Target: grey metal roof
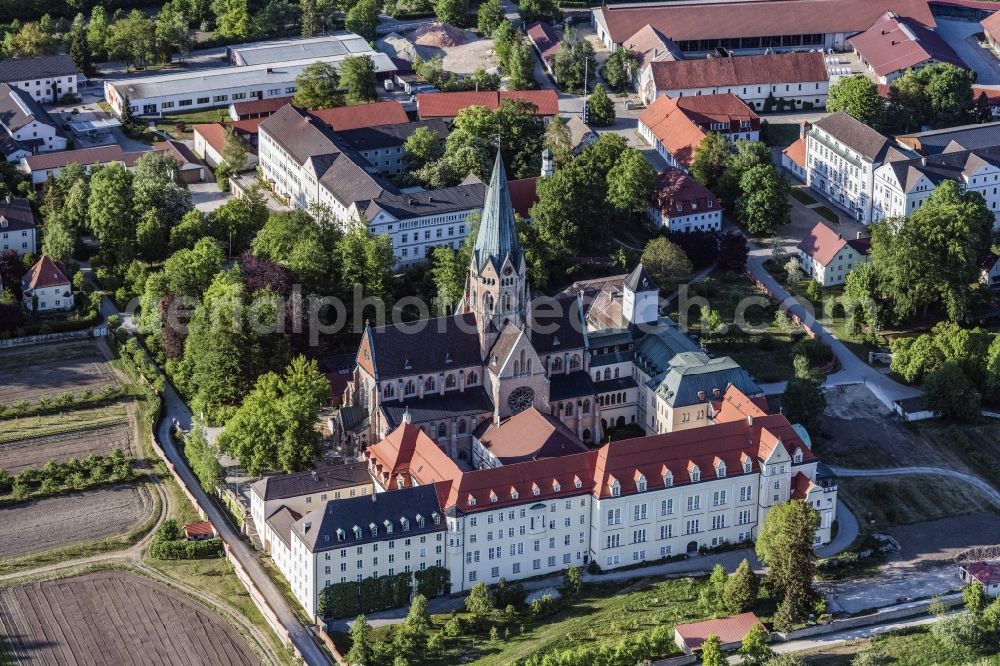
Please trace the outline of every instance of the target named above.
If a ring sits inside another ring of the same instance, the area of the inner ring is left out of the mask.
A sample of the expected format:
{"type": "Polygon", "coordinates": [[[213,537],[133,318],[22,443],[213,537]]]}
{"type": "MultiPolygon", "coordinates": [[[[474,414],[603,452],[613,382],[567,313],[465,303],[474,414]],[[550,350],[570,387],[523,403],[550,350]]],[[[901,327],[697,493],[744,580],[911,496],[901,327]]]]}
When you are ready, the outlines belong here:
{"type": "Polygon", "coordinates": [[[936,185],[945,180],[954,180],[963,184],[963,177],[970,175],[987,163],[1000,166],[1000,145],[970,150],[956,150],[915,159],[894,161],[889,164],[905,193],[909,192],[924,175],[932,182],[936,185]]]}
{"type": "Polygon", "coordinates": [[[593,396],[595,392],[594,385],[588,372],[582,370],[564,374],[555,374],[550,377],[550,401],[555,401],[584,396],[593,396]]]}
{"type": "Polygon", "coordinates": [[[293,39],[266,41],[235,46],[228,48],[231,57],[238,58],[245,66],[249,66],[306,59],[320,59],[373,53],[370,46],[361,36],[348,32],[339,33],[306,39],[293,39]]]}
{"type": "Polygon", "coordinates": [[[377,541],[407,538],[444,531],[445,523],[434,485],[429,484],[352,498],[330,501],[322,508],[308,513],[293,525],[292,529],[312,552],[316,552],[357,546],[377,541]],[[423,528],[418,523],[417,516],[423,517],[423,528]],[[386,521],[392,526],[392,532],[387,531],[386,521]],[[373,524],[377,530],[374,535],[371,528],[373,524]],[[356,535],[355,528],[360,529],[360,536],[356,535]],[[438,525],[434,519],[435,513],[438,517],[438,525]]]}
{"type": "Polygon", "coordinates": [[[401,400],[385,400],[381,402],[381,409],[390,428],[394,428],[402,423],[404,415],[408,410],[413,423],[423,423],[445,419],[449,420],[454,417],[464,415],[473,415],[494,412],[493,405],[485,389],[481,385],[460,391],[450,390],[442,394],[437,393],[418,398],[414,397],[401,400]]]}
{"type": "Polygon", "coordinates": [[[0,61],[0,82],[13,82],[34,79],[40,79],[73,75],[79,73],[70,56],[63,54],[27,58],[16,58],[0,61]]]}
{"type": "Polygon", "coordinates": [[[474,313],[465,313],[400,324],[369,328],[367,333],[378,381],[405,376],[435,374],[439,372],[456,371],[462,368],[474,367],[482,368],[482,357],[474,313]]]}
{"type": "Polygon", "coordinates": [[[12,133],[34,121],[56,128],[57,133],[61,134],[58,124],[51,118],[46,110],[27,92],[6,83],[0,83],[0,122],[12,133]]]}
{"type": "Polygon", "coordinates": [[[645,268],[640,262],[625,279],[624,286],[629,289],[634,293],[653,291],[658,291],[659,287],[645,268]]]}
{"type": "Polygon", "coordinates": [[[371,481],[365,463],[355,462],[341,465],[332,465],[298,473],[273,475],[259,480],[252,485],[252,490],[264,500],[283,499],[360,485],[371,481]]]}
{"type": "Polygon", "coordinates": [[[934,155],[944,152],[953,141],[961,148],[968,150],[1000,145],[1000,121],[982,124],[968,125],[944,129],[921,132],[898,136],[897,139],[907,141],[919,141],[920,151],[929,155],[934,155]]]}
{"type": "Polygon", "coordinates": [[[514,213],[508,188],[508,182],[501,156],[498,150],[486,197],[482,218],[473,252],[479,271],[483,269],[489,261],[493,261],[495,267],[498,271],[508,258],[515,268],[521,267],[523,256],[515,224],[514,213]]]}
{"type": "Polygon", "coordinates": [[[0,198],[0,221],[7,222],[0,229],[4,231],[16,231],[32,229],[36,228],[36,221],[32,210],[29,201],[23,198],[14,198],[6,199],[0,198]]]}
{"type": "Polygon", "coordinates": [[[699,351],[699,347],[690,338],[680,331],[674,323],[666,318],[661,318],[655,329],[649,332],[637,342],[635,350],[636,363],[649,375],[654,376],[666,371],[670,365],[671,360],[679,353],[687,351],[699,351]]]}
{"type": "Polygon", "coordinates": [[[819,128],[845,145],[866,158],[874,162],[880,162],[890,159],[910,156],[894,146],[889,138],[885,136],[851,116],[845,112],[836,112],[814,123],[814,127],[819,128]]]}
{"type": "Polygon", "coordinates": [[[694,352],[682,352],[672,359],[670,368],[656,390],[658,395],[664,399],[673,408],[693,405],[711,399],[716,388],[722,393],[731,384],[748,396],[758,395],[763,392],[747,371],[742,368],[730,357],[709,358],[706,354],[694,352]],[[703,393],[703,398],[698,393],[703,393]]]}
{"type": "Polygon", "coordinates": [[[358,151],[402,146],[411,135],[419,128],[426,127],[436,133],[443,139],[448,136],[448,127],[446,122],[440,119],[429,120],[361,128],[339,131],[339,135],[353,148],[358,151]]]}

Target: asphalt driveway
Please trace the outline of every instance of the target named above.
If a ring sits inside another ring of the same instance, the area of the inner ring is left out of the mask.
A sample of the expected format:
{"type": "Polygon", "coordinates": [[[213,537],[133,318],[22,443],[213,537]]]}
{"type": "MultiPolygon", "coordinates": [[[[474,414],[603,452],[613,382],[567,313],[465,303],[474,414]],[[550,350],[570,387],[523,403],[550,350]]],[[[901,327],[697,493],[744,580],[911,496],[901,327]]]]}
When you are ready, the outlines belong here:
{"type": "Polygon", "coordinates": [[[969,68],[977,71],[977,83],[983,85],[993,85],[1000,84],[1000,61],[990,50],[981,47],[975,35],[983,30],[981,25],[976,22],[939,18],[937,20],[937,32],[956,52],[969,68]]]}

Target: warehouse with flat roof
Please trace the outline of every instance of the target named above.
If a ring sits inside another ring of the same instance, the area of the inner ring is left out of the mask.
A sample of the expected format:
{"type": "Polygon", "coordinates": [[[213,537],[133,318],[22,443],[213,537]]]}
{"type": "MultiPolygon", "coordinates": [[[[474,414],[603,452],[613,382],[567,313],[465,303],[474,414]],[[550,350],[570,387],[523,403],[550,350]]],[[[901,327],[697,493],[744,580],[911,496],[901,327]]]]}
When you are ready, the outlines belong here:
{"type": "Polygon", "coordinates": [[[305,67],[318,61],[336,66],[347,57],[366,55],[372,57],[379,78],[389,76],[397,69],[389,57],[370,48],[362,38],[352,33],[340,33],[322,38],[321,43],[314,40],[284,40],[274,43],[259,43],[232,48],[240,62],[255,63],[157,75],[146,77],[105,81],[104,97],[116,114],[121,115],[126,97],[133,114],[139,116],[151,116],[227,106],[237,102],[290,96],[295,92],[295,79],[305,67]],[[294,42],[309,42],[304,48],[295,47],[294,42]],[[303,55],[306,53],[321,53],[326,55],[303,55]]]}

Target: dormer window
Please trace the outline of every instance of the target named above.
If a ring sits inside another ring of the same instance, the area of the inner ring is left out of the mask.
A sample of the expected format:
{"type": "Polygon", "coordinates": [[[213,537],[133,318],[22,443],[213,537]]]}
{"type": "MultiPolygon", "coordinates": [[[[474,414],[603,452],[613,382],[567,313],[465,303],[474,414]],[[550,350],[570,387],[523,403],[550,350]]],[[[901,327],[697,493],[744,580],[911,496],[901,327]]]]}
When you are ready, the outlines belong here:
{"type": "Polygon", "coordinates": [[[338,541],[344,541],[345,539],[345,533],[343,529],[339,528],[336,531],[338,541]]]}
{"type": "Polygon", "coordinates": [[[389,520],[385,520],[383,524],[385,528],[387,534],[392,534],[393,532],[393,525],[389,520]]]}
{"type": "Polygon", "coordinates": [[[467,500],[467,504],[470,506],[475,506],[476,504],[476,500],[474,496],[470,495],[469,495],[467,500]]]}
{"type": "Polygon", "coordinates": [[[719,460],[715,467],[716,473],[717,478],[725,478],[726,474],[726,466],[723,461],[719,460]]]}
{"type": "Polygon", "coordinates": [[[582,486],[582,481],[578,476],[574,476],[574,484],[577,489],[581,488],[582,486]]]}
{"type": "Polygon", "coordinates": [[[558,481],[554,480],[553,479],[552,488],[553,486],[553,491],[557,493],[561,491],[561,485],[558,481]]]}
{"type": "Polygon", "coordinates": [[[409,521],[406,517],[402,517],[401,516],[400,521],[403,531],[408,531],[409,529],[409,521]]]}
{"type": "Polygon", "coordinates": [[[496,493],[492,490],[490,493],[490,499],[491,503],[495,503],[498,501],[498,497],[496,493]]]}
{"type": "Polygon", "coordinates": [[[406,479],[404,475],[403,474],[399,474],[398,476],[397,474],[397,486],[398,488],[402,488],[406,487],[406,479]]]}
{"type": "Polygon", "coordinates": [[[671,470],[667,470],[663,473],[662,478],[664,487],[671,487],[673,484],[673,476],[671,470]]]}
{"type": "Polygon", "coordinates": [[[743,459],[743,472],[747,474],[751,472],[752,468],[752,459],[748,456],[743,459]]]}
{"type": "Polygon", "coordinates": [[[417,514],[415,518],[418,526],[418,528],[423,528],[425,525],[425,520],[423,516],[419,514],[417,514]]]}
{"type": "Polygon", "coordinates": [[[620,484],[616,479],[612,479],[609,485],[611,494],[614,497],[620,496],[621,489],[620,484]]]}
{"type": "Polygon", "coordinates": [[[440,524],[441,516],[436,512],[432,512],[431,516],[433,521],[434,525],[438,525],[440,524]]]}
{"type": "Polygon", "coordinates": [[[540,487],[536,484],[538,483],[533,483],[532,486],[532,492],[533,496],[539,496],[540,494],[540,487]]]}
{"type": "Polygon", "coordinates": [[[353,528],[353,532],[356,539],[360,539],[362,536],[362,532],[361,528],[355,525],[353,528]]]}
{"type": "Polygon", "coordinates": [[[510,495],[512,500],[516,500],[519,498],[519,494],[517,490],[516,489],[512,487],[510,491],[510,495]]]}
{"type": "Polygon", "coordinates": [[[699,467],[695,464],[691,463],[688,469],[689,471],[691,482],[695,483],[700,481],[700,471],[699,467]]]}
{"type": "Polygon", "coordinates": [[[803,458],[802,450],[797,447],[793,455],[793,463],[801,463],[803,458]]]}
{"type": "Polygon", "coordinates": [[[647,483],[646,478],[643,474],[639,474],[636,482],[637,492],[646,492],[647,488],[647,483]]]}
{"type": "Polygon", "coordinates": [[[376,537],[378,534],[378,530],[377,526],[373,523],[369,525],[370,532],[372,537],[376,537]]]}

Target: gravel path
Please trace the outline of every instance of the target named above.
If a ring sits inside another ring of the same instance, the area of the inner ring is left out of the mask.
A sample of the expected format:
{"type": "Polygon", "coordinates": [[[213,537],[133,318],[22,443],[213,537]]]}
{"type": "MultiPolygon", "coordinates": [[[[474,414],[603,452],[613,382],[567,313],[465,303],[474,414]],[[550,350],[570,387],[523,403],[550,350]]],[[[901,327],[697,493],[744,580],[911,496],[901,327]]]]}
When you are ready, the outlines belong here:
{"type": "Polygon", "coordinates": [[[0,557],[11,558],[104,538],[124,533],[147,518],[153,506],[146,488],[132,484],[124,484],[82,492],[76,492],[45,499],[0,507],[0,557]]]}

